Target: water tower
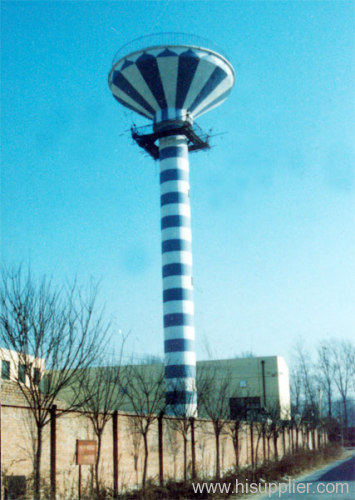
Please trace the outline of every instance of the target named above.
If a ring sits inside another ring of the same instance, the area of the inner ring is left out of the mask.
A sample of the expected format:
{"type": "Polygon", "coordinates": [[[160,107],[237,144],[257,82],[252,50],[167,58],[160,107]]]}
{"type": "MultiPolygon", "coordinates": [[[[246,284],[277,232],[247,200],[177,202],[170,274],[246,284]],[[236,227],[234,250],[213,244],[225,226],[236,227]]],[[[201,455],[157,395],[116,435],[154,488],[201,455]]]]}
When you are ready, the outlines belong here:
{"type": "Polygon", "coordinates": [[[132,128],[132,135],[136,142],[155,159],[159,159],[160,167],[163,304],[163,308],[166,393],[167,413],[176,415],[195,416],[197,407],[196,369],[192,267],[190,202],[189,165],[189,152],[209,148],[208,138],[193,121],[199,116],[222,103],[230,93],[234,83],[234,71],[228,60],[217,51],[209,48],[211,44],[196,36],[173,33],[143,37],[124,46],[115,57],[109,76],[109,86],[115,99],[124,106],[153,121],[149,130],[132,128]]]}

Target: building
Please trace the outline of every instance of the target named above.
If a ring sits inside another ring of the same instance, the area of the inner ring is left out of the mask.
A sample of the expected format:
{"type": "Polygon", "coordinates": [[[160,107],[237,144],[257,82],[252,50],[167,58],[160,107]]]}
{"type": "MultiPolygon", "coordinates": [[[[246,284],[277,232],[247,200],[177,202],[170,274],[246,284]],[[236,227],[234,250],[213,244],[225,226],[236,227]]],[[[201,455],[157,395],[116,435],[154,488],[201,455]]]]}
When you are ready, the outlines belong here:
{"type": "MultiPolygon", "coordinates": [[[[262,357],[254,357],[201,361],[197,362],[197,388],[202,385],[201,381],[206,375],[213,378],[215,388],[222,387],[228,381],[228,390],[223,393],[228,400],[230,418],[250,419],[252,418],[257,420],[262,416],[270,416],[274,419],[279,418],[283,420],[290,420],[291,414],[289,372],[288,367],[284,359],[279,356],[266,356],[262,357]]],[[[161,390],[164,391],[164,385],[163,381],[164,367],[162,363],[150,363],[135,365],[125,365],[120,368],[122,375],[121,379],[125,381],[126,386],[116,387],[123,396],[116,399],[121,402],[114,409],[130,412],[134,412],[131,402],[125,395],[129,390],[130,385],[135,386],[135,392],[139,395],[139,386],[144,378],[147,390],[152,386],[152,391],[156,391],[158,387],[155,381],[161,380],[161,390]]],[[[11,377],[20,376],[21,364],[16,359],[15,352],[9,357],[9,351],[2,353],[3,358],[7,356],[11,366],[11,377]]],[[[59,398],[68,402],[72,394],[71,390],[67,388],[60,393],[59,398]]],[[[94,378],[98,376],[97,368],[92,367],[89,376],[94,378]]],[[[5,365],[3,369],[7,377],[9,368],[5,365]]],[[[207,417],[203,412],[199,409],[199,417],[207,417]]],[[[36,363],[41,362],[44,369],[44,361],[39,359],[36,363]]],[[[33,369],[37,368],[34,363],[33,369]]]]}
{"type": "Polygon", "coordinates": [[[230,387],[232,392],[229,399],[231,419],[241,415],[249,419],[253,414],[256,418],[260,414],[273,414],[273,416],[278,416],[283,420],[289,420],[291,416],[289,370],[284,358],[277,356],[268,356],[264,357],[252,357],[221,360],[202,361],[197,363],[197,370],[212,369],[216,370],[217,377],[221,376],[221,380],[227,376],[230,378],[230,387]]]}
{"type": "MultiPolygon", "coordinates": [[[[197,362],[197,389],[203,386],[203,378],[207,376],[218,382],[213,384],[215,388],[222,387],[228,380],[227,389],[224,393],[229,400],[230,418],[248,419],[253,418],[257,420],[262,416],[289,420],[291,416],[289,370],[285,360],[279,356],[268,356],[264,357],[254,357],[203,361],[197,362]]],[[[135,366],[140,372],[140,379],[143,372],[146,380],[150,379],[154,385],[154,380],[161,379],[164,368],[162,363],[122,366],[123,378],[129,379],[127,384],[138,384],[138,378],[134,374],[135,366]],[[127,369],[130,374],[130,379],[124,375],[127,369]]],[[[118,408],[127,411],[133,411],[128,398],[123,398],[122,407],[118,408]]],[[[206,417],[201,410],[199,410],[199,417],[206,417]]],[[[122,389],[128,391],[129,387],[122,389]]]]}
{"type": "Polygon", "coordinates": [[[39,384],[45,369],[45,360],[41,358],[36,358],[31,355],[27,355],[3,348],[0,348],[0,367],[1,381],[11,381],[16,382],[18,381],[28,386],[30,382],[29,379],[29,374],[31,374],[31,379],[35,384],[39,384]]]}

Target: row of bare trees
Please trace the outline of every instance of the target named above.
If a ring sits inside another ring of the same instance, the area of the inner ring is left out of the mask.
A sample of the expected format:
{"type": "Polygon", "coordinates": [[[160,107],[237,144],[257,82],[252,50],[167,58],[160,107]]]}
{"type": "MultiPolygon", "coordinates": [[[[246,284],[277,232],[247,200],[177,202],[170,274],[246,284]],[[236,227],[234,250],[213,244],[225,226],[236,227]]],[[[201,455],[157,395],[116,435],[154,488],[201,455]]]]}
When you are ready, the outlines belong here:
{"type": "MultiPolygon", "coordinates": [[[[149,453],[148,435],[152,425],[166,411],[164,369],[160,363],[151,367],[121,364],[126,337],[121,337],[115,356],[110,342],[111,326],[97,306],[97,287],[93,287],[85,294],[76,282],[59,289],[48,279],[36,280],[29,271],[24,272],[21,268],[13,271],[3,269],[0,290],[0,344],[14,354],[16,363],[24,368],[24,373],[17,372],[12,376],[32,412],[37,431],[34,467],[34,482],[35,500],[40,499],[42,441],[43,429],[50,421],[51,409],[58,399],[67,402],[60,405],[59,417],[67,412],[79,409],[90,418],[98,443],[95,476],[96,491],[99,496],[100,485],[99,468],[103,433],[115,410],[128,411],[136,415],[134,433],[141,437],[144,447],[142,483],[144,488],[146,482],[149,453]],[[40,382],[33,369],[37,359],[45,359],[40,382]]],[[[354,348],[349,342],[323,341],[318,350],[318,362],[312,364],[302,345],[298,345],[295,359],[297,363],[291,375],[294,411],[305,422],[312,420],[313,425],[321,415],[320,389],[326,395],[328,416],[333,418],[334,388],[337,388],[343,404],[344,426],[348,427],[348,395],[353,390],[354,362],[354,348]]],[[[221,436],[228,433],[232,438],[238,467],[240,434],[246,415],[242,413],[233,416],[234,422],[230,423],[230,398],[240,398],[240,388],[230,372],[211,364],[199,369],[197,373],[198,413],[211,420],[215,439],[215,476],[220,477],[220,458],[221,436]]],[[[277,402],[273,407],[269,407],[264,415],[258,416],[257,435],[257,451],[260,439],[270,457],[270,441],[274,441],[274,455],[278,457],[277,438],[285,424],[280,417],[280,407],[277,402]]],[[[187,477],[187,445],[192,423],[191,418],[175,415],[181,417],[172,421],[176,432],[182,436],[184,445],[184,476],[187,477]]],[[[252,421],[257,417],[249,416],[252,421]]]]}
{"type": "MultiPolygon", "coordinates": [[[[118,352],[114,357],[110,340],[110,325],[97,305],[97,288],[93,287],[85,294],[76,282],[58,289],[48,278],[37,280],[30,271],[19,268],[14,270],[2,269],[0,293],[0,336],[1,346],[6,349],[6,356],[12,357],[12,366],[19,368],[11,373],[11,380],[16,383],[31,411],[36,428],[34,469],[33,478],[35,499],[41,499],[41,465],[43,428],[50,423],[52,406],[59,401],[65,401],[64,405],[60,402],[57,417],[71,411],[80,409],[90,419],[98,441],[95,481],[97,495],[100,488],[99,468],[103,433],[115,410],[127,410],[136,415],[136,431],[141,435],[144,446],[143,487],[146,481],[149,452],[148,434],[155,420],[165,412],[165,387],[163,366],[159,363],[148,370],[143,366],[121,364],[125,337],[121,338],[118,352]],[[40,378],[34,369],[40,369],[40,378]]],[[[202,370],[198,375],[199,412],[212,420],[216,442],[216,475],[220,475],[220,436],[229,415],[229,398],[233,393],[230,376],[225,372],[223,377],[214,370],[202,370]]],[[[184,477],[187,475],[187,443],[191,422],[189,418],[183,417],[175,421],[175,430],[184,437],[184,477]]]]}
{"type": "MultiPolygon", "coordinates": [[[[85,412],[92,423],[98,441],[98,458],[96,466],[96,488],[99,493],[99,453],[103,431],[112,414],[113,409],[127,410],[135,416],[131,421],[131,432],[134,440],[135,454],[135,462],[137,463],[139,451],[139,443],[143,441],[143,457],[142,488],[146,485],[148,462],[150,452],[148,437],[153,425],[166,410],[164,368],[162,364],[150,365],[143,363],[139,365],[123,365],[117,364],[113,367],[106,367],[92,368],[86,371],[78,392],[82,395],[78,398],[84,401],[85,412]],[[114,381],[115,388],[111,389],[107,378],[110,373],[109,379],[114,381]]],[[[220,477],[220,440],[222,433],[231,435],[236,445],[235,450],[237,461],[239,452],[238,435],[241,427],[242,415],[231,424],[230,415],[229,398],[238,391],[231,374],[213,366],[198,370],[197,375],[198,408],[199,414],[209,419],[212,423],[215,440],[215,471],[216,477],[220,477]]],[[[182,437],[183,443],[183,477],[187,480],[188,462],[188,443],[193,421],[190,417],[176,413],[169,421],[170,431],[182,437]]]]}
{"type": "Polygon", "coordinates": [[[332,338],[325,338],[318,346],[315,356],[311,356],[304,342],[298,342],[294,348],[293,359],[293,365],[290,376],[293,413],[299,416],[302,421],[326,422],[329,426],[337,420],[341,425],[343,434],[347,434],[349,426],[349,413],[353,413],[353,399],[355,388],[355,346],[351,341],[332,338]]]}

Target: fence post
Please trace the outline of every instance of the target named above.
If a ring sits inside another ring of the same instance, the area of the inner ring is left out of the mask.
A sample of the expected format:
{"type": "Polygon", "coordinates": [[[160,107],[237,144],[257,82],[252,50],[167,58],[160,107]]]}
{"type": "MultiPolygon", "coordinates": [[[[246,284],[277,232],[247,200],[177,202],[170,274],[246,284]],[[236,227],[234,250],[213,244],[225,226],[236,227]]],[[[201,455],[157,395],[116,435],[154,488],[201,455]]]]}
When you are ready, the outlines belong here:
{"type": "Polygon", "coordinates": [[[196,464],[195,445],[195,418],[191,417],[190,423],[191,421],[191,453],[192,471],[192,479],[196,479],[196,464]]]}
{"type": "Polygon", "coordinates": [[[164,479],[163,455],[163,414],[162,411],[159,415],[158,420],[158,436],[159,456],[159,479],[160,485],[163,485],[164,479]]]}
{"type": "Polygon", "coordinates": [[[113,441],[113,482],[114,498],[116,499],[118,496],[118,413],[116,409],[113,414],[112,420],[113,426],[113,435],[112,433],[113,441]]]}
{"type": "Polygon", "coordinates": [[[56,496],[56,414],[57,406],[52,404],[50,411],[50,482],[51,500],[55,500],[56,496]]]}

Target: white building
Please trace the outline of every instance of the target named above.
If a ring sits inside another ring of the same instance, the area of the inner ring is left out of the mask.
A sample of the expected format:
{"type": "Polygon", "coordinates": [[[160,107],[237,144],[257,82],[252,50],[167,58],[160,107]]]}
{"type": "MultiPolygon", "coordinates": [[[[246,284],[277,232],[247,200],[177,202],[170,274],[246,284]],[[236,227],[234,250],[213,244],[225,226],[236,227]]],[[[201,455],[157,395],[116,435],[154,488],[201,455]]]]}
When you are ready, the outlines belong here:
{"type": "Polygon", "coordinates": [[[30,382],[30,377],[34,384],[39,384],[45,369],[45,360],[41,358],[35,358],[34,356],[22,354],[15,351],[9,350],[4,348],[0,348],[0,368],[1,380],[17,382],[20,382],[28,386],[30,382]]]}

